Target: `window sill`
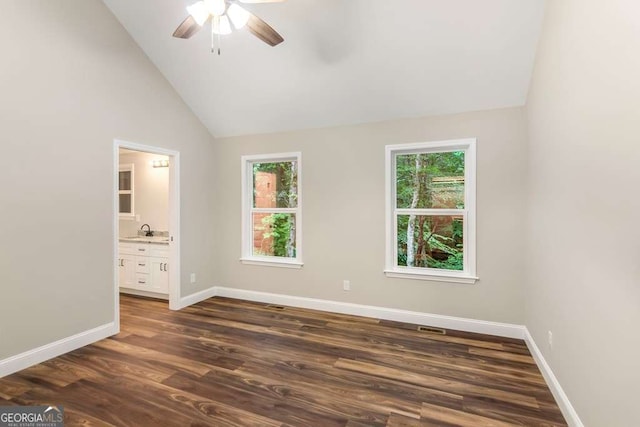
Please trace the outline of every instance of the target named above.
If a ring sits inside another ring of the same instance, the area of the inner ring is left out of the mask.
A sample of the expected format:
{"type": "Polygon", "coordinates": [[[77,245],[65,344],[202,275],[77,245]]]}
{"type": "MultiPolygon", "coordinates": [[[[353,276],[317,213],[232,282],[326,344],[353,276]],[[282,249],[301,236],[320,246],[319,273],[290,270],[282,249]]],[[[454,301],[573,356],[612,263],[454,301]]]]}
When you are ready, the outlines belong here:
{"type": "Polygon", "coordinates": [[[460,274],[442,274],[426,273],[410,271],[389,269],[384,271],[385,275],[391,278],[412,279],[417,280],[434,281],[467,284],[474,284],[480,279],[477,277],[460,274]]]}
{"type": "Polygon", "coordinates": [[[241,258],[240,261],[243,264],[248,265],[252,265],[274,267],[294,269],[300,269],[303,267],[303,263],[296,260],[275,260],[260,258],[241,258]]]}

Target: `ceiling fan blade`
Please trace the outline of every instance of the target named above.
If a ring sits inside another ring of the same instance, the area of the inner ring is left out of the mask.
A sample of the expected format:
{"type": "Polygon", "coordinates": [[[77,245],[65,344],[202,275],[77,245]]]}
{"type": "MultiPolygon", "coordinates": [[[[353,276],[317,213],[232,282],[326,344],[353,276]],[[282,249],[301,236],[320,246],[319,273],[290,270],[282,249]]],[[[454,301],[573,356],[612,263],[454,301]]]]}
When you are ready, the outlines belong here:
{"type": "Polygon", "coordinates": [[[191,37],[200,30],[201,27],[190,14],[177,28],[173,33],[173,37],[187,39],[191,37]]]}
{"type": "Polygon", "coordinates": [[[275,46],[279,44],[284,41],[283,37],[264,21],[253,14],[250,14],[250,16],[246,26],[251,33],[263,41],[271,46],[275,46]]]}
{"type": "Polygon", "coordinates": [[[238,0],[242,3],[250,4],[265,3],[269,3],[282,2],[286,0],[238,0]]]}

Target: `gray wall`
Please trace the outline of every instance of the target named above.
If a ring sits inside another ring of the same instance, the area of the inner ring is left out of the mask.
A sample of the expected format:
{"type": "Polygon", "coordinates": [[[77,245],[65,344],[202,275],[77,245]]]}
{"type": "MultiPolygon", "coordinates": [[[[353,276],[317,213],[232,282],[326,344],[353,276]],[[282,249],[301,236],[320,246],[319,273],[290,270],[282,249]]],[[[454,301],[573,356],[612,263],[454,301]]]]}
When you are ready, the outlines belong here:
{"type": "Polygon", "coordinates": [[[590,426],[640,426],[640,413],[637,408],[640,391],[640,337],[637,328],[640,323],[640,203],[638,185],[640,181],[640,54],[640,3],[628,0],[554,0],[548,2],[545,22],[527,108],[530,133],[529,164],[528,238],[526,304],[526,324],[585,425],[590,426]],[[547,345],[547,333],[553,331],[553,349],[547,345]]]}
{"type": "Polygon", "coordinates": [[[218,246],[216,261],[216,285],[292,295],[358,303],[479,319],[523,324],[523,239],[526,131],[523,109],[513,108],[493,111],[296,132],[217,139],[215,156],[218,246]],[[478,262],[477,272],[481,280],[476,285],[468,285],[388,278],[383,274],[385,253],[384,144],[454,139],[477,136],[478,182],[477,188],[478,262]],[[302,151],[304,268],[297,270],[239,264],[241,241],[241,214],[240,155],[284,152],[302,151]],[[342,290],[342,279],[350,279],[352,291],[342,290]]]}
{"type": "Polygon", "coordinates": [[[182,295],[210,286],[214,283],[211,262],[215,237],[213,227],[213,192],[202,191],[203,183],[212,183],[213,139],[104,5],[99,0],[35,1],[9,0],[0,2],[0,47],[3,65],[0,69],[0,122],[3,162],[0,173],[3,188],[0,194],[0,287],[0,359],[4,358],[110,322],[113,318],[114,261],[113,256],[113,138],[180,150],[182,163],[182,295]],[[198,272],[199,283],[195,286],[189,284],[188,273],[198,272]]]}

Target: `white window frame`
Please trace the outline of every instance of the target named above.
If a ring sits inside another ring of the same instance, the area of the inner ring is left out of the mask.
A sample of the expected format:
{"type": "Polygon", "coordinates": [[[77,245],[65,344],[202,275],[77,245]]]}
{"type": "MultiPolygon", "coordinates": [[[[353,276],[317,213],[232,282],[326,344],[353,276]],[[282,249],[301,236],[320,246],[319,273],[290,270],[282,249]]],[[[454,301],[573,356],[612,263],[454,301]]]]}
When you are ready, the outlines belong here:
{"type": "Polygon", "coordinates": [[[473,284],[479,279],[476,275],[476,138],[405,144],[387,145],[385,161],[386,193],[386,240],[385,273],[387,277],[473,284]],[[465,209],[398,209],[396,194],[397,181],[396,170],[396,156],[408,154],[446,152],[465,151],[465,209]],[[397,215],[418,214],[463,215],[463,271],[458,271],[430,268],[397,266],[397,215]]]}
{"type": "Polygon", "coordinates": [[[132,163],[128,163],[119,165],[119,172],[130,172],[131,190],[121,190],[119,187],[119,180],[118,183],[118,195],[125,194],[130,196],[130,200],[131,212],[127,213],[121,213],[118,205],[118,210],[119,218],[122,219],[131,220],[135,218],[135,187],[134,164],[132,163]]]}
{"type": "Polygon", "coordinates": [[[302,152],[283,153],[256,155],[246,155],[241,157],[242,181],[242,252],[240,260],[243,264],[268,266],[288,268],[303,268],[302,258],[302,152]],[[297,162],[297,208],[253,208],[253,163],[273,163],[292,161],[297,162]],[[252,254],[253,240],[252,221],[253,213],[294,213],[296,218],[296,257],[292,258],[264,256],[257,256],[252,254]]]}

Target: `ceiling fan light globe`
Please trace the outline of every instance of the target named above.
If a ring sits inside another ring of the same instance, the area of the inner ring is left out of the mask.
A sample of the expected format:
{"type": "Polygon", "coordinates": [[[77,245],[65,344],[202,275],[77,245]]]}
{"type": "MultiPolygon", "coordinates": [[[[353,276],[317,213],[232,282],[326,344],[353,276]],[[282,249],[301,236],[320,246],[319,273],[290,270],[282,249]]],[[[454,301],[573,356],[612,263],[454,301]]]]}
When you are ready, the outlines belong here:
{"type": "Polygon", "coordinates": [[[231,4],[227,10],[227,14],[236,29],[240,29],[245,26],[249,19],[250,15],[248,11],[241,7],[236,4],[231,4]]]}
{"type": "Polygon", "coordinates": [[[212,24],[212,30],[214,34],[225,35],[231,34],[232,31],[229,19],[226,15],[221,16],[214,16],[212,24]]]}
{"type": "Polygon", "coordinates": [[[204,3],[210,14],[214,16],[222,16],[225,12],[226,8],[226,4],[225,0],[204,0],[204,3]]]}
{"type": "Polygon", "coordinates": [[[197,24],[201,26],[205,23],[209,16],[209,13],[205,5],[204,1],[199,1],[187,7],[188,13],[193,17],[197,24]]]}

